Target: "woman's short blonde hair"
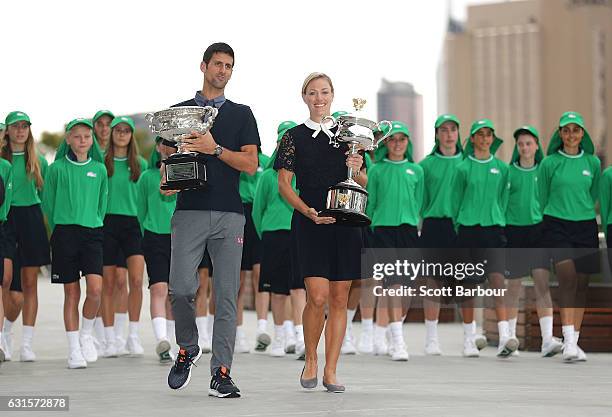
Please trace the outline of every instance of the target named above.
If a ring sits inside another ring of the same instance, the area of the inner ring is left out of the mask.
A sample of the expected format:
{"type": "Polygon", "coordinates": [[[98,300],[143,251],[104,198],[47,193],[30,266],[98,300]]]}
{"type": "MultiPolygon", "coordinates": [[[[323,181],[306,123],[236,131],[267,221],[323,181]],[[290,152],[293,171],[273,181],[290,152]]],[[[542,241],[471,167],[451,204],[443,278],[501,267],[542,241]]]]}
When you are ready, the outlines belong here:
{"type": "Polygon", "coordinates": [[[306,95],[306,90],[310,82],[314,81],[314,80],[323,78],[324,79],[328,82],[331,88],[331,92],[334,93],[334,89],[333,84],[330,77],[324,73],[318,72],[312,72],[314,73],[309,74],[304,81],[302,87],[302,95],[306,95]]]}

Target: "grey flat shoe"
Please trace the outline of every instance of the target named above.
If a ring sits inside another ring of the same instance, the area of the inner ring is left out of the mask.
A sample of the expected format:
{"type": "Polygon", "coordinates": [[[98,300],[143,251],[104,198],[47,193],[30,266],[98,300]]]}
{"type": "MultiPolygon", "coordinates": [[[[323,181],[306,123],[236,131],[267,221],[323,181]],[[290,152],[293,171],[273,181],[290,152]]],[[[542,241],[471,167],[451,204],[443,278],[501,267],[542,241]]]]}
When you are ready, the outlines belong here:
{"type": "Polygon", "coordinates": [[[300,383],[303,388],[307,389],[311,389],[316,388],[317,384],[318,384],[318,380],[316,376],[314,378],[310,379],[305,379],[303,378],[303,374],[305,370],[305,366],[304,365],[300,378],[300,383]]]}
{"type": "Polygon", "coordinates": [[[336,384],[328,384],[324,381],[323,380],[323,385],[327,390],[327,392],[332,393],[344,393],[346,389],[344,385],[336,384]]]}

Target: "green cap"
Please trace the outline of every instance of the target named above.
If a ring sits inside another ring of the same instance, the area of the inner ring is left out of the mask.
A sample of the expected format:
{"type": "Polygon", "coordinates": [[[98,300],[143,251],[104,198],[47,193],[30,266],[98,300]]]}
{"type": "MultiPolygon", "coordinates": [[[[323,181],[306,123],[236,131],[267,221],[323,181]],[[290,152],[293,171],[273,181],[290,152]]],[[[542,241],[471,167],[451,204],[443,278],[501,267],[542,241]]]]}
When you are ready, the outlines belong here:
{"type": "Polygon", "coordinates": [[[92,119],[94,124],[99,118],[106,115],[113,119],[115,118],[115,115],[109,110],[98,110],[92,119]]]}
{"type": "Polygon", "coordinates": [[[134,122],[132,118],[128,116],[118,116],[113,119],[111,123],[110,127],[113,128],[119,124],[122,123],[126,123],[131,129],[133,133],[135,129],[135,125],[134,122]]]}
{"type": "MultiPolygon", "coordinates": [[[[471,125],[470,132],[470,137],[474,135],[477,131],[483,128],[490,128],[493,132],[494,139],[490,149],[491,154],[494,155],[504,141],[495,134],[495,130],[493,122],[487,118],[477,120],[471,125]]],[[[473,155],[474,153],[472,141],[468,139],[465,146],[464,151],[464,156],[473,155]]]]}
{"type": "Polygon", "coordinates": [[[458,128],[460,125],[459,119],[455,115],[451,114],[442,114],[436,119],[435,124],[435,129],[439,128],[442,124],[446,122],[451,121],[457,124],[458,128]]]}
{"type": "Polygon", "coordinates": [[[569,124],[573,123],[581,127],[584,131],[584,135],[579,147],[585,152],[592,155],[594,154],[594,145],[588,131],[586,130],[584,120],[581,114],[573,111],[569,111],[562,114],[559,123],[559,128],[555,130],[552,136],[547,149],[547,155],[551,155],[561,149],[563,145],[559,132],[559,129],[566,126],[569,124]]]}
{"type": "Polygon", "coordinates": [[[21,111],[14,111],[9,113],[6,117],[5,122],[6,126],[10,126],[10,125],[20,121],[25,121],[31,124],[31,122],[29,116],[25,113],[21,111]]]}
{"type": "Polygon", "coordinates": [[[339,117],[340,116],[346,115],[350,114],[346,111],[337,111],[333,113],[331,115],[334,119],[339,117]]]}
{"type": "Polygon", "coordinates": [[[91,129],[93,129],[93,125],[90,119],[81,118],[77,118],[72,120],[66,125],[65,131],[68,132],[75,126],[78,125],[84,125],[90,128],[91,129]]]}
{"type": "MultiPolygon", "coordinates": [[[[513,136],[517,141],[519,136],[519,135],[525,133],[529,134],[536,138],[536,141],[538,145],[538,148],[535,155],[535,159],[536,163],[540,163],[544,157],[544,154],[542,149],[540,140],[539,133],[535,127],[531,125],[523,125],[514,131],[513,136]]],[[[518,146],[515,142],[511,163],[519,162],[520,156],[518,150],[518,146]]]]}
{"type": "Polygon", "coordinates": [[[277,142],[281,140],[284,134],[287,130],[297,126],[297,125],[298,124],[293,121],[288,120],[280,123],[277,128],[277,142]]]}
{"type": "MultiPolygon", "coordinates": [[[[94,138],[92,146],[88,152],[88,156],[92,158],[92,159],[101,163],[104,163],[104,157],[102,152],[96,140],[94,138]]],[[[90,119],[81,118],[77,118],[69,122],[66,126],[65,132],[68,133],[74,126],[79,125],[84,125],[92,129],[94,128],[90,119]]],[[[55,157],[55,161],[63,158],[67,155],[70,150],[70,148],[65,139],[64,140],[57,149],[55,157]]]]}
{"type": "MultiPolygon", "coordinates": [[[[441,126],[446,122],[450,121],[456,123],[458,129],[460,127],[460,123],[458,118],[452,114],[442,114],[436,119],[434,128],[437,129],[441,126]]],[[[432,150],[429,155],[434,155],[438,151],[439,147],[439,141],[437,135],[435,137],[435,144],[432,150]]],[[[460,153],[464,152],[461,146],[461,137],[459,132],[458,139],[456,145],[456,152],[460,153]]]]}
{"type": "MultiPolygon", "coordinates": [[[[409,160],[410,162],[414,162],[412,154],[413,152],[413,146],[409,129],[407,125],[400,121],[393,121],[392,124],[391,131],[385,141],[385,144],[390,138],[390,137],[397,133],[401,133],[407,136],[409,139],[405,154],[405,158],[409,160]]],[[[378,162],[385,158],[389,152],[387,148],[384,144],[378,146],[375,152],[375,161],[378,162]]],[[[383,125],[381,130],[385,135],[388,130],[388,125],[383,125]]]]}

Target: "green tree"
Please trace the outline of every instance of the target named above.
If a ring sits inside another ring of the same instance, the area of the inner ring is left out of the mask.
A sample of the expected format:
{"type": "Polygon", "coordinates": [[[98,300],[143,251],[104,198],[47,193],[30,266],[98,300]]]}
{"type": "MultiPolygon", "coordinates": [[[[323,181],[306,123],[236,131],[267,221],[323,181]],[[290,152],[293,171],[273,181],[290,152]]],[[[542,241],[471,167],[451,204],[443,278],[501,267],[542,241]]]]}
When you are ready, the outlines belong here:
{"type": "Polygon", "coordinates": [[[51,132],[43,131],[40,137],[42,143],[52,149],[57,149],[64,139],[64,133],[55,133],[51,132]]]}

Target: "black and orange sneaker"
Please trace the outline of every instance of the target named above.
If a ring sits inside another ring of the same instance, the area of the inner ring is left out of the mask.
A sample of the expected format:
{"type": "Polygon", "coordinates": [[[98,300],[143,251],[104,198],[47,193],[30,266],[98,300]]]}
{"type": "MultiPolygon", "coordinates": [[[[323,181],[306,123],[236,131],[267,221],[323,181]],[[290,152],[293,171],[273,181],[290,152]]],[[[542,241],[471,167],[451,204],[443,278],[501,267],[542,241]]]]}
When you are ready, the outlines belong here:
{"type": "Polygon", "coordinates": [[[191,375],[192,367],[198,361],[202,354],[200,347],[196,345],[195,347],[188,349],[180,348],[176,360],[169,373],[168,378],[168,384],[171,389],[181,389],[187,386],[189,383],[191,375]]]}
{"type": "Polygon", "coordinates": [[[216,371],[211,380],[209,391],[209,396],[214,396],[220,398],[237,398],[241,396],[240,391],[234,383],[231,378],[229,374],[229,370],[225,367],[220,367],[216,371]]]}

